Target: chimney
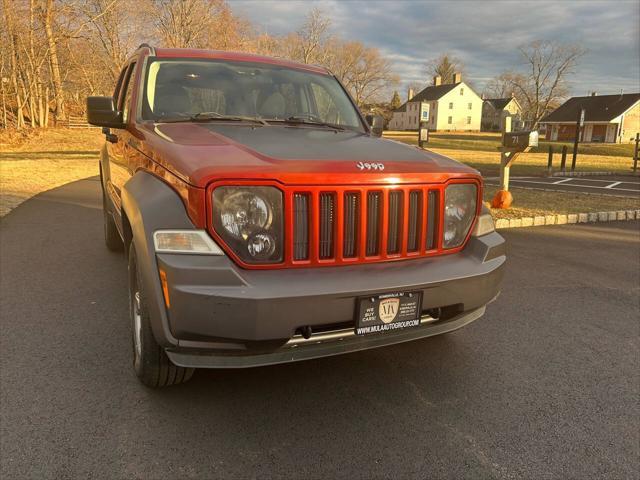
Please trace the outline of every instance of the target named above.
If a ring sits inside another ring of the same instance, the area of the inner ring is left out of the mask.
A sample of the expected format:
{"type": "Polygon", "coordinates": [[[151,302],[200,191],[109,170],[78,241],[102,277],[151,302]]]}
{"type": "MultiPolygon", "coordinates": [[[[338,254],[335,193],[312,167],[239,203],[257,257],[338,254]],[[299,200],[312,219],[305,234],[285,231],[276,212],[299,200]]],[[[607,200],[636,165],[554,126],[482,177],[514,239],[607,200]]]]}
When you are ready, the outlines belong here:
{"type": "Polygon", "coordinates": [[[457,72],[455,72],[453,78],[453,83],[456,84],[461,82],[462,78],[461,73],[457,72]]]}
{"type": "Polygon", "coordinates": [[[414,89],[409,87],[407,97],[407,101],[410,101],[414,96],[414,89]]]}
{"type": "Polygon", "coordinates": [[[594,97],[598,95],[597,92],[593,91],[592,93],[591,91],[591,96],[594,97]]]}
{"type": "Polygon", "coordinates": [[[438,75],[433,78],[433,85],[436,86],[440,86],[442,83],[442,77],[438,75]]]}

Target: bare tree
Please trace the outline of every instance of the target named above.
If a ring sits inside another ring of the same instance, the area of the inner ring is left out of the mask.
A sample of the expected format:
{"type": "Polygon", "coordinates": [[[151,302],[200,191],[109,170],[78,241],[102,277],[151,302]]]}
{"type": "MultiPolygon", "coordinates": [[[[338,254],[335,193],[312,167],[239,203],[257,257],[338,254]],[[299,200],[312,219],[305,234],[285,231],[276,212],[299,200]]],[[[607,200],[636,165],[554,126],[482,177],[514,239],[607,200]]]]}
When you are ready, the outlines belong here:
{"type": "Polygon", "coordinates": [[[54,35],[53,28],[53,17],[54,13],[53,0],[46,0],[44,16],[44,24],[48,46],[49,59],[52,81],[54,90],[55,110],[55,119],[57,123],[64,115],[64,93],[58,57],[58,46],[57,39],[54,35]]]}
{"type": "Polygon", "coordinates": [[[360,106],[380,100],[384,93],[388,93],[388,89],[399,82],[398,77],[393,73],[390,62],[384,58],[376,48],[367,47],[360,42],[342,42],[338,40],[334,40],[331,45],[332,57],[327,65],[351,93],[356,103],[360,106]]]}
{"type": "MultiPolygon", "coordinates": [[[[107,57],[99,56],[103,59],[108,59],[105,66],[110,73],[110,81],[114,82],[129,54],[141,40],[140,32],[146,19],[146,10],[140,7],[140,3],[129,0],[86,0],[80,4],[80,12],[84,21],[88,23],[89,33],[87,40],[105,53],[107,57]]],[[[72,61],[76,62],[78,69],[83,71],[83,75],[90,83],[95,84],[95,80],[90,78],[90,72],[84,68],[85,57],[77,59],[71,51],[72,61]]]]}
{"type": "Polygon", "coordinates": [[[207,33],[213,21],[223,6],[224,0],[154,0],[157,14],[155,21],[158,35],[165,46],[176,48],[205,48],[208,37],[207,33]]]}
{"type": "Polygon", "coordinates": [[[582,46],[546,41],[535,41],[519,48],[525,67],[522,74],[511,77],[511,83],[517,96],[521,99],[526,119],[531,122],[532,127],[535,128],[542,117],[567,94],[567,79],[574,71],[579,59],[587,52],[582,46]]]}
{"type": "Polygon", "coordinates": [[[307,15],[304,25],[296,32],[298,39],[296,47],[298,50],[299,61],[306,64],[313,63],[323,63],[326,56],[323,48],[328,38],[328,32],[331,22],[320,9],[315,8],[307,15]]]}
{"type": "Polygon", "coordinates": [[[428,61],[426,65],[427,75],[430,77],[440,76],[443,84],[449,84],[454,82],[454,73],[464,73],[464,65],[459,59],[449,53],[444,53],[428,61]]]}
{"type": "Polygon", "coordinates": [[[505,98],[516,94],[516,90],[514,83],[521,81],[518,74],[508,71],[507,71],[489,80],[484,89],[483,92],[487,98],[505,98]]]}

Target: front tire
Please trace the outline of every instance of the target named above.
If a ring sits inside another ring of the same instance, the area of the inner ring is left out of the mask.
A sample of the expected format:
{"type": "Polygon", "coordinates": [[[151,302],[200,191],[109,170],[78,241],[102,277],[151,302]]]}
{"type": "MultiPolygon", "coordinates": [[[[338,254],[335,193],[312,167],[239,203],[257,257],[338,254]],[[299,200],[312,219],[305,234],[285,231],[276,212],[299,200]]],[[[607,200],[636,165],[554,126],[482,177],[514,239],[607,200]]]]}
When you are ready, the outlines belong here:
{"type": "Polygon", "coordinates": [[[148,298],[144,290],[139,271],[135,247],[132,242],[129,252],[129,297],[132,332],[133,360],[134,371],[141,382],[150,387],[163,387],[183,383],[189,380],[193,375],[195,369],[176,366],[170,360],[163,349],[156,341],[151,328],[149,311],[147,305],[148,298]]]}

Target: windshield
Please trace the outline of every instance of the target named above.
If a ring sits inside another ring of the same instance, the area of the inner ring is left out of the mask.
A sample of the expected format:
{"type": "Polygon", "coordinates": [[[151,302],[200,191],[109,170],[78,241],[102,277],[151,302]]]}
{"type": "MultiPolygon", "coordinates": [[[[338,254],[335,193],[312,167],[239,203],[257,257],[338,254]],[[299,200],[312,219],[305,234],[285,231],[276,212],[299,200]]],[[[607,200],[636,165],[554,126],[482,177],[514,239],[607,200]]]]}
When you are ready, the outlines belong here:
{"type": "Polygon", "coordinates": [[[341,85],[330,75],[320,74],[267,64],[213,60],[170,59],[153,61],[149,64],[143,100],[143,118],[158,121],[178,121],[185,118],[216,119],[235,117],[240,119],[257,118],[271,122],[321,123],[364,131],[359,115],[341,85]]]}

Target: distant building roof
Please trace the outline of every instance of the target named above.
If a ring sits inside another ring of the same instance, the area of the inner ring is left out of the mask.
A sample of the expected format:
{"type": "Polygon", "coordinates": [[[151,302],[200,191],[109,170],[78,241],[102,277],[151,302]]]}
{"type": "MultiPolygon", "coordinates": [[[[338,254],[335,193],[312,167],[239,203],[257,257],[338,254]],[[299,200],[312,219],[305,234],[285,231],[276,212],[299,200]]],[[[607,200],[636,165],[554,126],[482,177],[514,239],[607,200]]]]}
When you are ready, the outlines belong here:
{"type": "Polygon", "coordinates": [[[503,110],[513,99],[513,97],[505,97],[507,98],[502,98],[484,99],[484,101],[489,103],[496,110],[503,110]]]}
{"type": "Polygon", "coordinates": [[[605,95],[599,96],[572,97],[559,107],[541,120],[541,122],[576,122],[578,114],[583,107],[585,110],[585,122],[596,122],[600,121],[609,122],[625,112],[640,100],[640,93],[633,93],[631,94],[605,95]]]}
{"type": "Polygon", "coordinates": [[[393,111],[397,112],[405,112],[407,103],[412,102],[417,102],[438,100],[439,99],[457,86],[463,82],[448,84],[436,86],[431,86],[427,87],[421,91],[402,105],[393,111]]]}

